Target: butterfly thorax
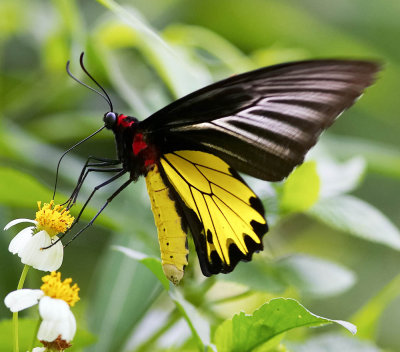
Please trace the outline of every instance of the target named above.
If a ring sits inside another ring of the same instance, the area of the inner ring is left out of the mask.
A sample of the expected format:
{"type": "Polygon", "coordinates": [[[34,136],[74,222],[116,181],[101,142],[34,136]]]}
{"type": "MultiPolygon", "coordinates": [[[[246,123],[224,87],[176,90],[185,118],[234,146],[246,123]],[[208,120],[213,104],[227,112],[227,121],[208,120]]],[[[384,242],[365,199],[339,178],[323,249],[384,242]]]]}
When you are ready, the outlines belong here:
{"type": "Polygon", "coordinates": [[[118,157],[121,161],[124,168],[130,172],[131,178],[135,180],[140,176],[146,174],[150,167],[156,163],[158,159],[158,154],[155,146],[148,141],[145,134],[140,129],[138,120],[135,118],[118,113],[116,122],[112,129],[114,133],[115,137],[118,157]]]}

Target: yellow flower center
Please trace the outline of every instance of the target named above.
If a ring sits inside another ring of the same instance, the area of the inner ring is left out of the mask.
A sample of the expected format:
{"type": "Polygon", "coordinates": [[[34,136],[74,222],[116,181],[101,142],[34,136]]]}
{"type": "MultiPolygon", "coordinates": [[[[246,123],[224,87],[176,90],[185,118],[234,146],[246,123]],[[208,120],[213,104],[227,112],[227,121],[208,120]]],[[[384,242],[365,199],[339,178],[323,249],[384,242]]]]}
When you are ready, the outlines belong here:
{"type": "Polygon", "coordinates": [[[74,306],[77,301],[80,300],[78,293],[80,289],[76,283],[72,286],[70,286],[72,279],[68,278],[61,282],[61,272],[51,272],[51,274],[46,276],[42,277],[43,284],[40,289],[44,292],[46,296],[53,297],[51,298],[61,299],[68,303],[70,307],[74,306]]]}
{"type": "Polygon", "coordinates": [[[53,200],[49,203],[45,203],[42,208],[40,200],[37,202],[39,210],[36,213],[36,220],[38,223],[37,227],[38,231],[44,230],[52,237],[60,233],[64,233],[72,224],[75,218],[69,214],[69,210],[67,210],[60,205],[55,205],[53,200]]]}

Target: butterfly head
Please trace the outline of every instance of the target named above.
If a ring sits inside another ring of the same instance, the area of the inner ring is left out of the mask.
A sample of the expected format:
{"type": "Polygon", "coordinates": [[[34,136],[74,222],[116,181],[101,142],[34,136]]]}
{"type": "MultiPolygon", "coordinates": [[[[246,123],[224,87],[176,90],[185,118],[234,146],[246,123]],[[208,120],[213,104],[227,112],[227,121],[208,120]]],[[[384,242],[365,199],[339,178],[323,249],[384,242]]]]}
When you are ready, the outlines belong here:
{"type": "Polygon", "coordinates": [[[106,128],[112,130],[114,129],[117,123],[117,114],[111,111],[104,114],[103,119],[106,128]]]}
{"type": "Polygon", "coordinates": [[[130,128],[133,125],[139,121],[136,118],[122,114],[119,114],[112,111],[108,111],[110,112],[105,113],[103,117],[103,120],[106,128],[115,132],[123,130],[126,128],[130,128]]]}

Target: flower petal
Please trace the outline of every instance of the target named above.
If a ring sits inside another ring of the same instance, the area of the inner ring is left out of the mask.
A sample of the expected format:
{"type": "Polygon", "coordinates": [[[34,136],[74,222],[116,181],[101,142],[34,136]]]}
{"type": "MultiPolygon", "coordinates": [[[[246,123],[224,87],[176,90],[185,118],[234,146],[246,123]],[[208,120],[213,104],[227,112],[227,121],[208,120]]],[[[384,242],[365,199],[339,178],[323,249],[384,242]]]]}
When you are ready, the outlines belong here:
{"type": "Polygon", "coordinates": [[[76,321],[74,316],[70,309],[67,314],[67,318],[60,321],[58,328],[62,333],[61,332],[62,339],[63,339],[69,342],[73,339],[76,332],[76,321]]]}
{"type": "Polygon", "coordinates": [[[19,232],[11,241],[8,248],[9,251],[14,254],[19,253],[24,247],[32,236],[34,227],[27,227],[19,232]]]}
{"type": "Polygon", "coordinates": [[[63,340],[70,341],[73,339],[76,331],[76,321],[68,305],[65,301],[45,296],[39,301],[39,312],[42,319],[42,322],[39,328],[37,338],[41,341],[53,342],[60,334],[63,340]]]}
{"type": "Polygon", "coordinates": [[[10,222],[4,227],[4,231],[8,230],[10,228],[15,225],[20,223],[27,222],[32,223],[36,225],[38,224],[37,221],[29,219],[21,218],[22,219],[17,219],[13,220],[10,222]]]}
{"type": "Polygon", "coordinates": [[[46,352],[46,348],[44,347],[37,347],[33,348],[32,352],[46,352]]]}
{"type": "Polygon", "coordinates": [[[4,302],[7,307],[13,312],[17,312],[32,306],[38,303],[39,299],[44,296],[44,292],[38,289],[34,290],[32,289],[19,289],[21,290],[12,291],[5,297],[4,302]]]}
{"type": "MultiPolygon", "coordinates": [[[[61,266],[63,258],[63,247],[61,241],[49,248],[43,250],[42,248],[50,246],[52,244],[52,240],[46,231],[40,231],[30,238],[24,247],[20,250],[18,254],[21,259],[22,263],[29,265],[39,270],[46,271],[53,271],[57,270],[61,266]]],[[[52,239],[56,240],[59,238],[55,235],[52,239]]]]}
{"type": "Polygon", "coordinates": [[[60,299],[53,298],[49,296],[44,296],[39,303],[39,312],[43,320],[58,320],[67,319],[70,308],[68,304],[64,300],[60,299]]]}
{"type": "MultiPolygon", "coordinates": [[[[47,252],[46,260],[43,264],[43,267],[47,267],[48,272],[49,271],[57,271],[60,267],[62,263],[63,259],[64,247],[61,241],[59,241],[50,248],[43,251],[47,252]]],[[[58,240],[58,236],[52,236],[53,242],[58,240]]],[[[44,270],[46,269],[42,269],[40,270],[44,270]]]]}

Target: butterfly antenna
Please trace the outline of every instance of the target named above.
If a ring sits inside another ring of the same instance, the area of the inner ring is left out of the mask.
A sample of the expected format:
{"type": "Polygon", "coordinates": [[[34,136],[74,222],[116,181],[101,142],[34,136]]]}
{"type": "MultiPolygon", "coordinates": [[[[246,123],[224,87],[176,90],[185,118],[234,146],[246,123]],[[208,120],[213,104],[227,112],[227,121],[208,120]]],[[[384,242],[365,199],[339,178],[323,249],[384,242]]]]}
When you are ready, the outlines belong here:
{"type": "MultiPolygon", "coordinates": [[[[113,111],[113,106],[109,97],[107,93],[104,94],[97,90],[92,87],[91,87],[80,80],[71,73],[69,68],[70,62],[69,60],[66,65],[66,70],[68,75],[73,79],[80,84],[93,91],[102,97],[109,105],[111,110],[109,111],[113,111]]],[[[100,88],[104,91],[102,92],[105,92],[103,88],[100,88]]],[[[85,69],[84,71],[87,73],[87,72],[85,69]]]]}
{"type": "Polygon", "coordinates": [[[65,155],[72,150],[81,144],[95,135],[101,131],[106,127],[104,126],[102,126],[102,127],[88,136],[71,147],[66,151],[63,153],[58,162],[56,172],[56,176],[54,188],[53,195],[52,199],[54,200],[56,192],[57,187],[59,170],[60,164],[65,155]]]}
{"type": "Polygon", "coordinates": [[[82,69],[87,75],[102,91],[107,98],[107,100],[110,106],[110,110],[112,113],[113,109],[113,106],[110,98],[108,94],[105,90],[93,77],[87,70],[85,67],[83,62],[84,52],[82,52],[80,56],[80,64],[82,69]]]}
{"type": "MultiPolygon", "coordinates": [[[[73,79],[80,84],[93,91],[102,97],[109,104],[111,113],[113,110],[113,106],[111,100],[109,96],[105,90],[92,76],[86,69],[83,63],[84,52],[82,52],[80,56],[80,64],[83,70],[96,85],[100,88],[102,92],[99,91],[88,85],[80,80],[72,74],[69,68],[70,64],[69,60],[67,61],[66,68],[67,74],[73,79]]],[[[64,152],[60,158],[58,162],[56,172],[56,176],[54,188],[53,195],[52,199],[54,200],[56,192],[57,187],[59,170],[60,164],[65,155],[72,150],[81,144],[101,131],[105,126],[101,127],[101,128],[82,140],[77,143],[64,152]]]]}

